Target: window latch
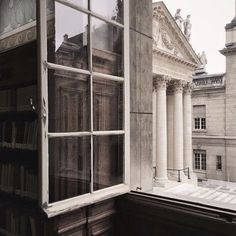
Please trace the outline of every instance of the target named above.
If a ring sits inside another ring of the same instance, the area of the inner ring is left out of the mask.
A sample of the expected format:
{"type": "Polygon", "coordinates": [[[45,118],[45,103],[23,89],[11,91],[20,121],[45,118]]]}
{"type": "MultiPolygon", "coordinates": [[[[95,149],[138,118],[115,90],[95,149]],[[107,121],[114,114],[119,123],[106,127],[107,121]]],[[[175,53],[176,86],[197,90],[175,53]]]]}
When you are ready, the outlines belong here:
{"type": "Polygon", "coordinates": [[[46,123],[47,116],[46,107],[46,103],[44,98],[43,97],[42,108],[42,117],[44,125],[45,127],[46,123]]]}

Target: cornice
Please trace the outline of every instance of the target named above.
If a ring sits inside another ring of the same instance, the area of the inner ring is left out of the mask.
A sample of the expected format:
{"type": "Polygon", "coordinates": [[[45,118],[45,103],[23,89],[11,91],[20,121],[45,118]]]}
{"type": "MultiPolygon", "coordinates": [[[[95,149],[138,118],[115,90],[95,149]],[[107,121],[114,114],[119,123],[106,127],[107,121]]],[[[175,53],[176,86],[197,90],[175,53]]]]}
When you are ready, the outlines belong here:
{"type": "Polygon", "coordinates": [[[162,56],[170,59],[176,62],[178,62],[182,64],[190,67],[194,69],[198,68],[198,65],[195,64],[179,57],[165,51],[157,48],[154,48],[153,50],[153,54],[158,54],[162,56]]]}
{"type": "Polygon", "coordinates": [[[220,53],[224,55],[225,56],[229,54],[233,54],[236,53],[236,45],[235,45],[231,47],[227,47],[221,50],[220,49],[220,53]]]}

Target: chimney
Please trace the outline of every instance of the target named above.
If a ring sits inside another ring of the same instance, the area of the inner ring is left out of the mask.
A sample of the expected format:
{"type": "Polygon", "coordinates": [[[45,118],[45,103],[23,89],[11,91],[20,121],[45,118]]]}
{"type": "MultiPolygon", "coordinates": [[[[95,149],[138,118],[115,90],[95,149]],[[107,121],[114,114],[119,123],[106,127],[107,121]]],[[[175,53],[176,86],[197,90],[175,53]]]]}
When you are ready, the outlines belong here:
{"type": "Polygon", "coordinates": [[[64,37],[64,42],[67,42],[68,40],[68,34],[65,34],[64,37]]]}

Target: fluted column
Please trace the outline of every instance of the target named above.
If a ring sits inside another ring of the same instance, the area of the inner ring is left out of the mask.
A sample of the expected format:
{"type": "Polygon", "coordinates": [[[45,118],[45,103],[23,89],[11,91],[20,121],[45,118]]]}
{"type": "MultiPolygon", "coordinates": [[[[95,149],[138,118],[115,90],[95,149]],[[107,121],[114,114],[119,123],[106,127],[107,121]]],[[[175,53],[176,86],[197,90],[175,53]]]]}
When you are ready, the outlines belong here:
{"type": "Polygon", "coordinates": [[[183,122],[184,128],[184,168],[189,168],[190,172],[192,172],[192,110],[191,97],[192,87],[191,83],[187,83],[187,84],[184,89],[184,94],[183,103],[184,109],[183,118],[184,124],[183,122]]]}
{"type": "Polygon", "coordinates": [[[174,121],[173,117],[174,113],[174,97],[173,90],[172,86],[168,86],[167,93],[167,148],[167,168],[169,169],[173,169],[174,167],[174,160],[173,143],[173,137],[174,121]]]}
{"type": "Polygon", "coordinates": [[[155,177],[156,181],[161,182],[165,181],[164,182],[168,180],[167,175],[167,135],[166,106],[166,89],[168,80],[166,77],[162,76],[157,78],[156,83],[156,115],[157,113],[156,122],[156,128],[157,132],[156,141],[156,175],[155,177]]]}
{"type": "Polygon", "coordinates": [[[182,169],[183,169],[183,83],[180,81],[176,81],[174,84],[174,136],[174,168],[179,170],[182,169]]]}

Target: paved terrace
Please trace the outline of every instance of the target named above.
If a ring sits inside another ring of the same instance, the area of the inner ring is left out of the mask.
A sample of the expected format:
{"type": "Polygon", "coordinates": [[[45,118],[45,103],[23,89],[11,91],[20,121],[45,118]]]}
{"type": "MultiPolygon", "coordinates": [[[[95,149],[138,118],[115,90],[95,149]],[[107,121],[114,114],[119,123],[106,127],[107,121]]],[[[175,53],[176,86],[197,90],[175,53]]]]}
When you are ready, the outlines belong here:
{"type": "Polygon", "coordinates": [[[198,186],[192,184],[186,183],[180,183],[168,188],[154,187],[153,191],[149,192],[152,194],[180,199],[204,204],[223,208],[227,208],[232,210],[236,210],[236,183],[229,182],[223,181],[209,180],[198,184],[198,186]]]}

